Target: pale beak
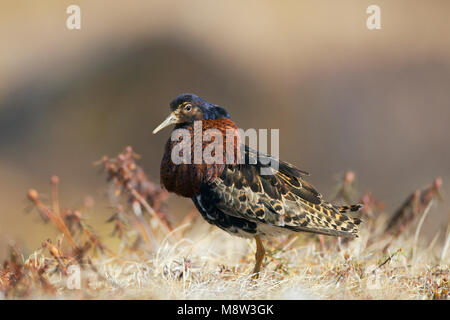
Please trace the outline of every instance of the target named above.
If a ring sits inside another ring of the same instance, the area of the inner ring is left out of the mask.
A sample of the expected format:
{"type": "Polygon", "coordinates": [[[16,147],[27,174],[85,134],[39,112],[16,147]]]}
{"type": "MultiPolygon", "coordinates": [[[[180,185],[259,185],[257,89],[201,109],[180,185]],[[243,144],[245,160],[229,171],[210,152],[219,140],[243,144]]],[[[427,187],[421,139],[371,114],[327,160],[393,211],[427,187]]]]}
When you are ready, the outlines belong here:
{"type": "Polygon", "coordinates": [[[153,130],[153,134],[155,134],[164,128],[172,124],[176,124],[178,121],[179,120],[177,116],[172,112],[158,127],[153,130]]]}

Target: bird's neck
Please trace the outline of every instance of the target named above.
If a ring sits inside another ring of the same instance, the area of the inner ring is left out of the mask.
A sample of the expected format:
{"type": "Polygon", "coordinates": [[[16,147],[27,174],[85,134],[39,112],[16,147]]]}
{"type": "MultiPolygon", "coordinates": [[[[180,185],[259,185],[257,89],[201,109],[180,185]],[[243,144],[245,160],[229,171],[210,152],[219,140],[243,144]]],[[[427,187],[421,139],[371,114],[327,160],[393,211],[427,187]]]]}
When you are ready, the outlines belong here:
{"type": "Polygon", "coordinates": [[[171,138],[167,141],[164,154],[161,165],[161,183],[169,192],[173,192],[179,195],[190,198],[199,193],[202,184],[206,184],[211,183],[221,175],[226,165],[236,163],[239,158],[239,146],[241,142],[238,128],[234,122],[227,118],[213,120],[202,120],[196,123],[181,124],[176,126],[172,134],[171,138]]]}

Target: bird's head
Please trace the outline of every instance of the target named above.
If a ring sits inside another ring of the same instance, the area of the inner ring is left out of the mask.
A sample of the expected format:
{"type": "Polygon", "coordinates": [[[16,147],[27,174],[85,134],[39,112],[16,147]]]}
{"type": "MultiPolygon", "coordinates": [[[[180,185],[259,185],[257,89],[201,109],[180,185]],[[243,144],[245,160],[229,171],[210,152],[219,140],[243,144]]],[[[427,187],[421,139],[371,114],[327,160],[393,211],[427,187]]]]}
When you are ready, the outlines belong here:
{"type": "Polygon", "coordinates": [[[228,118],[230,117],[227,111],[221,107],[210,103],[199,97],[193,94],[182,94],[175,98],[170,104],[170,108],[171,112],[167,118],[159,126],[153,130],[153,134],[155,134],[164,128],[172,124],[177,124],[192,123],[199,120],[214,120],[222,118],[228,118]]]}

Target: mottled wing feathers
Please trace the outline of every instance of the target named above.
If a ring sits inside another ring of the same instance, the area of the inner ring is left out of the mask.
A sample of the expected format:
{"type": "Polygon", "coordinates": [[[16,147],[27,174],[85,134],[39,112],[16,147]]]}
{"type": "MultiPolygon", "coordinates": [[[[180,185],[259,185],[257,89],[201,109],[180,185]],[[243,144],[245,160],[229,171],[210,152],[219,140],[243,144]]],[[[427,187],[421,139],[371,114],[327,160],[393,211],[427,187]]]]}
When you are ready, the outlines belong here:
{"type": "MultiPolygon", "coordinates": [[[[260,175],[261,163],[254,164],[228,165],[224,170],[221,176],[210,185],[202,189],[202,195],[214,203],[216,208],[225,214],[257,223],[266,224],[291,230],[317,233],[321,234],[352,237],[357,236],[359,219],[345,213],[352,211],[360,210],[360,205],[338,207],[323,201],[322,196],[309,184],[300,177],[304,172],[287,163],[281,162],[279,171],[272,175],[260,175]]],[[[253,151],[246,149],[250,157],[254,155],[253,151]]],[[[270,234],[269,228],[264,228],[270,234]]]]}
{"type": "Polygon", "coordinates": [[[246,159],[245,163],[255,164],[259,167],[271,167],[271,161],[278,164],[279,171],[283,172],[288,175],[296,177],[309,176],[308,172],[301,170],[294,166],[288,163],[274,157],[257,151],[253,149],[246,145],[244,147],[246,159]]]}

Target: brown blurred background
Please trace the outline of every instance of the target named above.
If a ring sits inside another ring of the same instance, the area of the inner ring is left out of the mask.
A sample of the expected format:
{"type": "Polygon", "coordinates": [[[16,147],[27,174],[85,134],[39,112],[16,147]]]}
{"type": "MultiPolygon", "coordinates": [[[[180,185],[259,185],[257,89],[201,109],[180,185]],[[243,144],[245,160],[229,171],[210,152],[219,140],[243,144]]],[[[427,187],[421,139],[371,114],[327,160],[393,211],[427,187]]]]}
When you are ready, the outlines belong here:
{"type": "MultiPolygon", "coordinates": [[[[91,164],[105,155],[114,156],[128,144],[143,156],[141,163],[154,180],[159,181],[159,164],[169,129],[153,137],[151,131],[168,115],[168,103],[179,93],[192,92],[226,108],[242,128],[280,128],[280,157],[312,173],[309,180],[328,198],[344,171],[355,170],[359,192],[372,191],[376,197],[385,201],[387,210],[394,210],[408,194],[442,175],[444,182],[444,195],[450,184],[450,26],[448,22],[450,2],[446,1],[226,1],[109,1],[17,0],[0,3],[0,224],[0,257],[9,240],[19,240],[33,250],[47,237],[53,236],[50,227],[41,225],[36,214],[26,214],[26,191],[32,187],[49,194],[48,179],[54,173],[61,178],[61,194],[64,206],[80,206],[84,196],[92,195],[97,202],[90,213],[94,224],[103,222],[110,212],[104,195],[105,185],[104,176],[91,164]],[[369,31],[366,26],[366,9],[371,3],[381,6],[382,30],[369,31]],[[71,3],[81,6],[81,30],[68,30],[66,9],[71,3]]],[[[428,235],[443,232],[449,221],[449,203],[444,202],[434,207],[426,222],[428,235]]],[[[171,197],[172,212],[183,215],[193,207],[190,201],[171,197]]]]}

